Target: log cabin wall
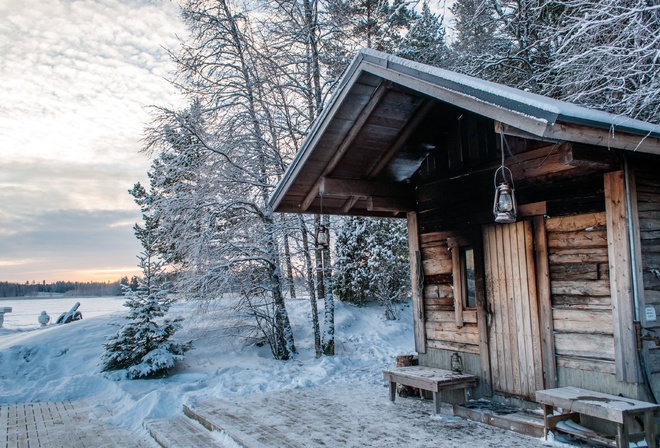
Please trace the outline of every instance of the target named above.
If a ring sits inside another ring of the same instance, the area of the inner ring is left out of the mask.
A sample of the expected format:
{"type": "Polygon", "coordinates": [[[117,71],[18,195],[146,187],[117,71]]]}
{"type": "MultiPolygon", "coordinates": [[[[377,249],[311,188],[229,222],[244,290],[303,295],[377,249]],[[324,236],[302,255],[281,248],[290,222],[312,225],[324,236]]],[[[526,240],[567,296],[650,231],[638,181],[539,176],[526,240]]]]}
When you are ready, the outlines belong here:
{"type": "MultiPolygon", "coordinates": [[[[641,252],[641,265],[639,270],[641,274],[639,281],[641,291],[640,318],[642,327],[647,330],[642,330],[642,335],[647,335],[651,337],[660,337],[660,173],[660,163],[645,159],[632,161],[636,198],[637,212],[639,224],[639,236],[641,252]],[[646,311],[649,306],[656,313],[656,320],[652,320],[652,313],[646,311]]],[[[643,342],[643,353],[647,372],[655,398],[660,399],[660,341],[652,340],[643,342]]]]}
{"type": "Polygon", "coordinates": [[[608,263],[606,221],[605,212],[546,218],[546,225],[552,304],[552,312],[555,336],[556,363],[558,367],[615,374],[613,328],[608,263]]]}
{"type": "MultiPolygon", "coordinates": [[[[505,163],[513,172],[516,195],[524,220],[540,214],[534,221],[536,226],[545,224],[547,243],[551,303],[548,307],[551,316],[550,345],[544,342],[545,352],[554,342],[556,358],[546,361],[556,367],[556,377],[545,383],[560,386],[570,385],[594,389],[596,383],[603,392],[640,397],[639,385],[617,382],[610,288],[603,173],[621,169],[621,153],[569,143],[556,144],[507,136],[504,144],[507,155],[505,163]]],[[[492,223],[493,173],[499,163],[500,137],[492,131],[493,122],[464,113],[454,130],[445,130],[444,140],[421,166],[415,178],[419,240],[424,278],[423,305],[425,315],[426,353],[420,355],[420,364],[448,368],[451,353],[458,352],[463,358],[465,370],[481,376],[481,394],[490,395],[490,381],[485,298],[480,298],[477,309],[467,309],[457,313],[453,279],[451,240],[462,239],[477,247],[483,243],[480,239],[482,225],[492,223]],[[490,138],[469,139],[463,130],[468,124],[475,133],[491,128],[490,138]]],[[[657,370],[660,378],[660,348],[657,349],[657,370]]]]}

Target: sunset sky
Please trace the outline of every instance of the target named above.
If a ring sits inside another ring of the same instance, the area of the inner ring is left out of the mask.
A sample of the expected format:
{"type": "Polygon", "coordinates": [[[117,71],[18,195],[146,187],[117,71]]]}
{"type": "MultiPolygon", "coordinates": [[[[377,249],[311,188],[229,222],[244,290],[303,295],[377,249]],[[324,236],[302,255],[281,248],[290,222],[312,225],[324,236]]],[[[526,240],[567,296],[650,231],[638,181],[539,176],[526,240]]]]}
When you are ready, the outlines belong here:
{"type": "Polygon", "coordinates": [[[170,106],[178,100],[175,89],[166,81],[174,67],[165,49],[176,49],[185,31],[180,21],[176,2],[140,0],[0,0],[0,167],[0,281],[34,281],[78,280],[111,281],[138,273],[136,255],[141,248],[133,236],[132,225],[140,219],[140,213],[127,192],[136,181],[145,181],[150,161],[140,153],[143,129],[149,120],[148,105],[170,106]]]}

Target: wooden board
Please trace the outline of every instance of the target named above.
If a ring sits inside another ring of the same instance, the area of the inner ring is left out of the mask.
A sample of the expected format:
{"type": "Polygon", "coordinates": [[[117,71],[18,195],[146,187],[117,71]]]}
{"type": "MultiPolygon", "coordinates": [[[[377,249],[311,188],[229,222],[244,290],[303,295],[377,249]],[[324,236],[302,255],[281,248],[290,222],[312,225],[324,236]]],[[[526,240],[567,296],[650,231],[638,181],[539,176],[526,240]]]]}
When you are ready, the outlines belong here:
{"type": "Polygon", "coordinates": [[[546,219],[546,232],[569,232],[593,228],[605,228],[606,224],[606,218],[605,213],[591,213],[587,214],[558,217],[554,217],[546,219]]]}
{"type": "Polygon", "coordinates": [[[419,242],[417,216],[415,212],[409,212],[407,215],[410,269],[410,275],[412,288],[413,314],[415,345],[415,350],[419,353],[426,353],[425,316],[424,317],[423,270],[421,264],[421,256],[419,242]]]}
{"type": "Polygon", "coordinates": [[[541,390],[536,392],[536,400],[543,404],[548,404],[562,409],[566,412],[575,412],[618,423],[624,423],[625,419],[628,415],[643,412],[647,410],[655,410],[660,409],[660,405],[645,402],[623,397],[606,394],[574,387],[565,387],[557,389],[541,390]]]}
{"type": "Polygon", "coordinates": [[[611,310],[589,310],[567,309],[555,309],[552,313],[554,321],[554,328],[556,332],[571,333],[604,334],[609,335],[613,335],[612,313],[611,310]]]}
{"type": "Polygon", "coordinates": [[[642,374],[638,361],[634,323],[635,319],[633,305],[633,287],[631,265],[631,253],[628,236],[627,215],[627,196],[623,170],[610,173],[606,173],[604,179],[607,225],[608,256],[610,267],[610,284],[613,312],[614,337],[617,369],[617,380],[632,383],[637,383],[643,381],[642,374]]]}
{"type": "Polygon", "coordinates": [[[615,360],[614,339],[611,335],[582,334],[578,333],[555,333],[555,348],[557,355],[562,355],[586,358],[594,359],[615,360]]]}

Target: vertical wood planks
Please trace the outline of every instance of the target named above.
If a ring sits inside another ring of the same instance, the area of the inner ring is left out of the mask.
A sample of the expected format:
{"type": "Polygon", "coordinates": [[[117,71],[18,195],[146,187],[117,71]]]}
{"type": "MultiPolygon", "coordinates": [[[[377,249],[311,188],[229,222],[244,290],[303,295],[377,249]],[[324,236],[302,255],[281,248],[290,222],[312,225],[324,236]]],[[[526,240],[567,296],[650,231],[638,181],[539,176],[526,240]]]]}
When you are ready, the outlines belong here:
{"type": "Polygon", "coordinates": [[[418,230],[417,214],[414,212],[409,212],[407,216],[409,251],[411,281],[411,285],[413,302],[415,350],[419,353],[426,353],[426,345],[425,322],[423,298],[423,284],[421,259],[418,230]]]}
{"type": "Polygon", "coordinates": [[[542,344],[542,354],[545,377],[545,381],[544,388],[549,389],[557,387],[557,376],[555,354],[554,325],[552,313],[551,292],[549,273],[549,265],[547,239],[545,224],[545,220],[543,216],[538,216],[534,218],[534,226],[536,249],[535,253],[536,271],[536,277],[540,323],[540,329],[542,344]]]}
{"type": "Polygon", "coordinates": [[[472,230],[472,236],[474,254],[475,260],[480,260],[483,262],[475,262],[475,281],[476,309],[479,338],[479,347],[481,370],[481,377],[480,382],[482,393],[486,396],[492,396],[492,387],[491,366],[489,352],[489,343],[488,336],[489,320],[487,310],[486,291],[484,262],[486,255],[480,228],[474,227],[472,230]]]}
{"type": "Polygon", "coordinates": [[[536,390],[543,388],[543,363],[541,353],[541,343],[538,299],[536,291],[536,277],[532,225],[529,220],[505,225],[492,225],[484,227],[484,255],[487,292],[492,314],[492,321],[490,327],[490,347],[493,390],[528,397],[533,397],[536,390]]]}
{"type": "Polygon", "coordinates": [[[626,195],[624,175],[623,170],[604,174],[604,184],[606,208],[608,251],[610,274],[610,285],[612,302],[616,373],[617,380],[630,383],[638,383],[642,381],[641,372],[637,358],[636,336],[634,327],[633,296],[633,287],[631,265],[631,253],[628,236],[626,205],[626,195]]]}

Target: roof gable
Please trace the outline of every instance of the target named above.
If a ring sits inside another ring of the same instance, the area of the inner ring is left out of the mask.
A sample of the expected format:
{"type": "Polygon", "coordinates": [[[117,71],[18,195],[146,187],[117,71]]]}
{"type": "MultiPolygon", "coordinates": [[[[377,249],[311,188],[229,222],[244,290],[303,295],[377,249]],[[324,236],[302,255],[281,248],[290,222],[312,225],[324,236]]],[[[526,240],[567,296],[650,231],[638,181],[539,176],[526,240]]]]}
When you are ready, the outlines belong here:
{"type": "Polygon", "coordinates": [[[470,112],[494,123],[493,131],[552,141],[567,141],[620,149],[660,154],[660,126],[583,107],[411,61],[369,49],[362,49],[348,68],[329,104],[313,125],[307,138],[271,198],[271,204],[276,211],[291,212],[320,212],[320,195],[326,194],[323,204],[325,213],[364,214],[379,216],[392,216],[391,209],[406,211],[406,200],[400,196],[401,208],[397,208],[396,198],[390,194],[390,203],[380,206],[366,190],[373,187],[359,182],[401,183],[409,178],[426,156],[423,142],[409,143],[427,114],[436,106],[470,112]],[[353,193],[334,194],[330,187],[337,187],[336,183],[326,181],[331,177],[352,181],[353,193]]]}

